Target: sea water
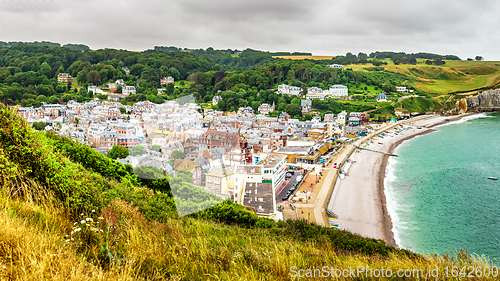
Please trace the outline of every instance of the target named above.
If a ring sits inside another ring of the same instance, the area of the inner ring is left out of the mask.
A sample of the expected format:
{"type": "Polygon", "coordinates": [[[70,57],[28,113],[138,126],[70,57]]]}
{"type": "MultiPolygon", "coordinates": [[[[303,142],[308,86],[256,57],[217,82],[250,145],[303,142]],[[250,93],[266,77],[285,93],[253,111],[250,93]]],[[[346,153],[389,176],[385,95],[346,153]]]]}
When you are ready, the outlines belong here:
{"type": "Polygon", "coordinates": [[[436,131],[404,142],[394,152],[400,157],[391,157],[386,171],[385,190],[388,211],[393,222],[393,230],[396,242],[399,246],[421,253],[437,253],[452,252],[462,249],[494,259],[500,259],[500,180],[491,180],[487,177],[500,178],[500,113],[482,113],[443,126],[435,127],[436,131]]]}

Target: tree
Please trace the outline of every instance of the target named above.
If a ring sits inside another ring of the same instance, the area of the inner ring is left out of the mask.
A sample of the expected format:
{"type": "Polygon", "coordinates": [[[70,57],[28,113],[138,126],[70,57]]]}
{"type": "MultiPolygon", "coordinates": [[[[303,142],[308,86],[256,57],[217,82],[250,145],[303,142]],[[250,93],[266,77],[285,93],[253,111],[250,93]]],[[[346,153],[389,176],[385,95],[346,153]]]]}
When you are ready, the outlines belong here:
{"type": "Polygon", "coordinates": [[[170,95],[174,93],[174,84],[172,83],[168,83],[166,89],[167,87],[166,92],[169,96],[170,95]]]}
{"type": "Polygon", "coordinates": [[[100,77],[100,73],[95,70],[91,70],[87,75],[87,81],[91,83],[93,85],[97,85],[99,83],[100,77]]]}
{"type": "Polygon", "coordinates": [[[301,108],[300,104],[292,103],[293,104],[289,104],[285,107],[285,111],[291,116],[300,115],[302,110],[302,106],[301,108]]]}
{"type": "Polygon", "coordinates": [[[46,126],[46,124],[42,121],[38,121],[40,122],[34,122],[32,126],[34,129],[39,130],[39,131],[44,129],[46,126]]]}
{"type": "Polygon", "coordinates": [[[368,55],[365,53],[359,52],[358,54],[358,58],[361,59],[368,59],[368,55]]]}
{"type": "Polygon", "coordinates": [[[87,82],[87,72],[83,70],[79,72],[78,71],[77,78],[77,82],[81,85],[82,85],[87,82]]]}
{"type": "Polygon", "coordinates": [[[116,158],[122,159],[126,158],[129,154],[129,150],[126,147],[118,145],[114,145],[112,149],[110,150],[109,151],[107,155],[108,157],[114,159],[118,159],[116,158]]]}
{"type": "Polygon", "coordinates": [[[161,146],[159,145],[152,145],[151,148],[151,150],[159,152],[161,151],[161,146]]]}
{"type": "Polygon", "coordinates": [[[59,99],[55,96],[50,96],[48,99],[48,103],[52,104],[56,104],[59,103],[59,99]]]}
{"type": "Polygon", "coordinates": [[[54,126],[54,129],[58,130],[57,131],[61,130],[62,126],[63,125],[59,122],[56,122],[54,126]]]}
{"type": "Polygon", "coordinates": [[[476,56],[475,59],[477,61],[481,61],[485,59],[481,56],[476,56]]]}
{"type": "Polygon", "coordinates": [[[80,120],[80,119],[75,117],[75,124],[78,124],[80,120]]]}
{"type": "Polygon", "coordinates": [[[40,75],[44,75],[48,77],[50,76],[50,72],[52,68],[50,66],[47,62],[43,62],[40,67],[40,72],[39,70],[40,75]]]}
{"type": "Polygon", "coordinates": [[[141,156],[144,152],[144,147],[141,145],[137,145],[131,148],[129,153],[131,154],[129,155],[136,156],[141,156]]]}
{"type": "Polygon", "coordinates": [[[175,159],[184,159],[186,158],[186,154],[184,152],[177,150],[176,150],[171,153],[170,158],[175,159]]]}
{"type": "Polygon", "coordinates": [[[47,97],[44,95],[38,95],[40,96],[36,97],[36,100],[40,102],[45,102],[47,101],[47,97]]]}
{"type": "Polygon", "coordinates": [[[122,114],[126,114],[126,109],[122,107],[119,107],[119,109],[121,113],[122,114]]]}
{"type": "MultiPolygon", "coordinates": [[[[134,172],[137,177],[141,179],[152,180],[159,180],[164,179],[164,176],[162,171],[157,168],[153,166],[141,166],[134,169],[134,172]]],[[[146,181],[145,183],[150,183],[146,181]]]]}

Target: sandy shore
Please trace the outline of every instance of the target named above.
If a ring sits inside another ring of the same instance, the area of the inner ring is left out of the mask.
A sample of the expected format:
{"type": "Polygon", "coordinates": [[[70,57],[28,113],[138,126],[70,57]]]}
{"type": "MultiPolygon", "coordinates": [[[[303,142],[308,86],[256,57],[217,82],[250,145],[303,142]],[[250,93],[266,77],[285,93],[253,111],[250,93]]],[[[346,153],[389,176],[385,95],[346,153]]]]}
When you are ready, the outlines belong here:
{"type": "MultiPolygon", "coordinates": [[[[390,216],[387,211],[384,184],[387,163],[390,156],[380,153],[364,150],[358,153],[354,153],[351,157],[354,161],[344,179],[340,181],[336,195],[332,202],[333,210],[337,215],[340,228],[367,237],[384,240],[392,246],[396,246],[392,230],[393,226],[390,216]]],[[[375,137],[366,143],[368,149],[389,153],[393,153],[396,147],[404,141],[434,131],[432,127],[458,120],[468,115],[462,115],[454,117],[434,116],[413,122],[412,120],[404,121],[403,127],[410,128],[397,134],[393,134],[395,127],[401,128],[400,124],[392,127],[389,134],[383,138],[375,137]]]]}

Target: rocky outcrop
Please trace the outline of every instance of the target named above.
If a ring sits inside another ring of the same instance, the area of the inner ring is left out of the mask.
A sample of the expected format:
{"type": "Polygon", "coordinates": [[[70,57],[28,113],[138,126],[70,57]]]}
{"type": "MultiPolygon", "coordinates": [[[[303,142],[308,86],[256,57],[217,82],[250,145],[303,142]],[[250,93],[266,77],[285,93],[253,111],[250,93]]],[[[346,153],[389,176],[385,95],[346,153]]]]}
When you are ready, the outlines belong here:
{"type": "Polygon", "coordinates": [[[454,113],[477,112],[481,112],[500,111],[500,89],[494,89],[492,90],[488,90],[481,93],[475,96],[472,96],[458,100],[456,103],[456,108],[449,113],[454,113]]]}

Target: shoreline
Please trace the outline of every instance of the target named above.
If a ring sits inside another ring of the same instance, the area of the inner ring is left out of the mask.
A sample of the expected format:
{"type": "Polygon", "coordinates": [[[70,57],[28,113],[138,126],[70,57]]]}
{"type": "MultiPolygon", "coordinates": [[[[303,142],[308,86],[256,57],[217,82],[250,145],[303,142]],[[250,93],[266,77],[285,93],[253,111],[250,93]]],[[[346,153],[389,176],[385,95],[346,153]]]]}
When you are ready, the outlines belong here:
{"type": "MultiPolygon", "coordinates": [[[[381,201],[383,217],[383,223],[384,225],[383,230],[386,242],[393,247],[400,248],[400,245],[397,245],[394,236],[393,228],[394,228],[393,222],[387,208],[387,199],[385,185],[385,180],[387,176],[387,167],[389,159],[389,155],[384,155],[379,169],[377,183],[378,181],[378,190],[381,201]]],[[[437,126],[448,124],[448,123],[460,120],[465,117],[477,114],[478,113],[470,113],[468,114],[463,114],[453,117],[445,119],[437,123],[421,126],[427,129],[418,133],[407,136],[398,140],[390,145],[387,153],[393,153],[397,147],[405,141],[410,140],[418,136],[425,135],[431,133],[435,131],[433,128],[437,126]]]]}
{"type": "MultiPolygon", "coordinates": [[[[390,156],[384,154],[382,161],[382,163],[379,168],[378,177],[377,182],[379,195],[381,199],[382,210],[383,214],[383,222],[384,226],[383,229],[386,242],[390,245],[394,247],[399,248],[396,242],[394,236],[393,227],[393,222],[387,208],[387,199],[385,187],[385,181],[387,174],[387,169],[388,161],[390,156]]],[[[417,134],[411,135],[399,140],[395,143],[391,144],[390,148],[388,152],[393,153],[398,146],[405,141],[412,139],[418,136],[428,134],[435,131],[431,129],[428,129],[417,134]]]]}
{"type": "Polygon", "coordinates": [[[365,237],[383,240],[388,244],[395,247],[400,247],[396,243],[393,231],[394,225],[387,206],[387,199],[385,191],[385,181],[389,157],[386,153],[392,154],[400,144],[417,136],[434,132],[434,127],[456,121],[473,114],[463,114],[458,116],[445,116],[435,115],[415,120],[406,120],[386,126],[386,133],[381,133],[371,136],[360,144],[361,148],[367,147],[369,150],[362,149],[350,156],[352,163],[344,178],[339,181],[335,194],[332,198],[330,210],[337,214],[339,227],[352,233],[365,237]]]}

